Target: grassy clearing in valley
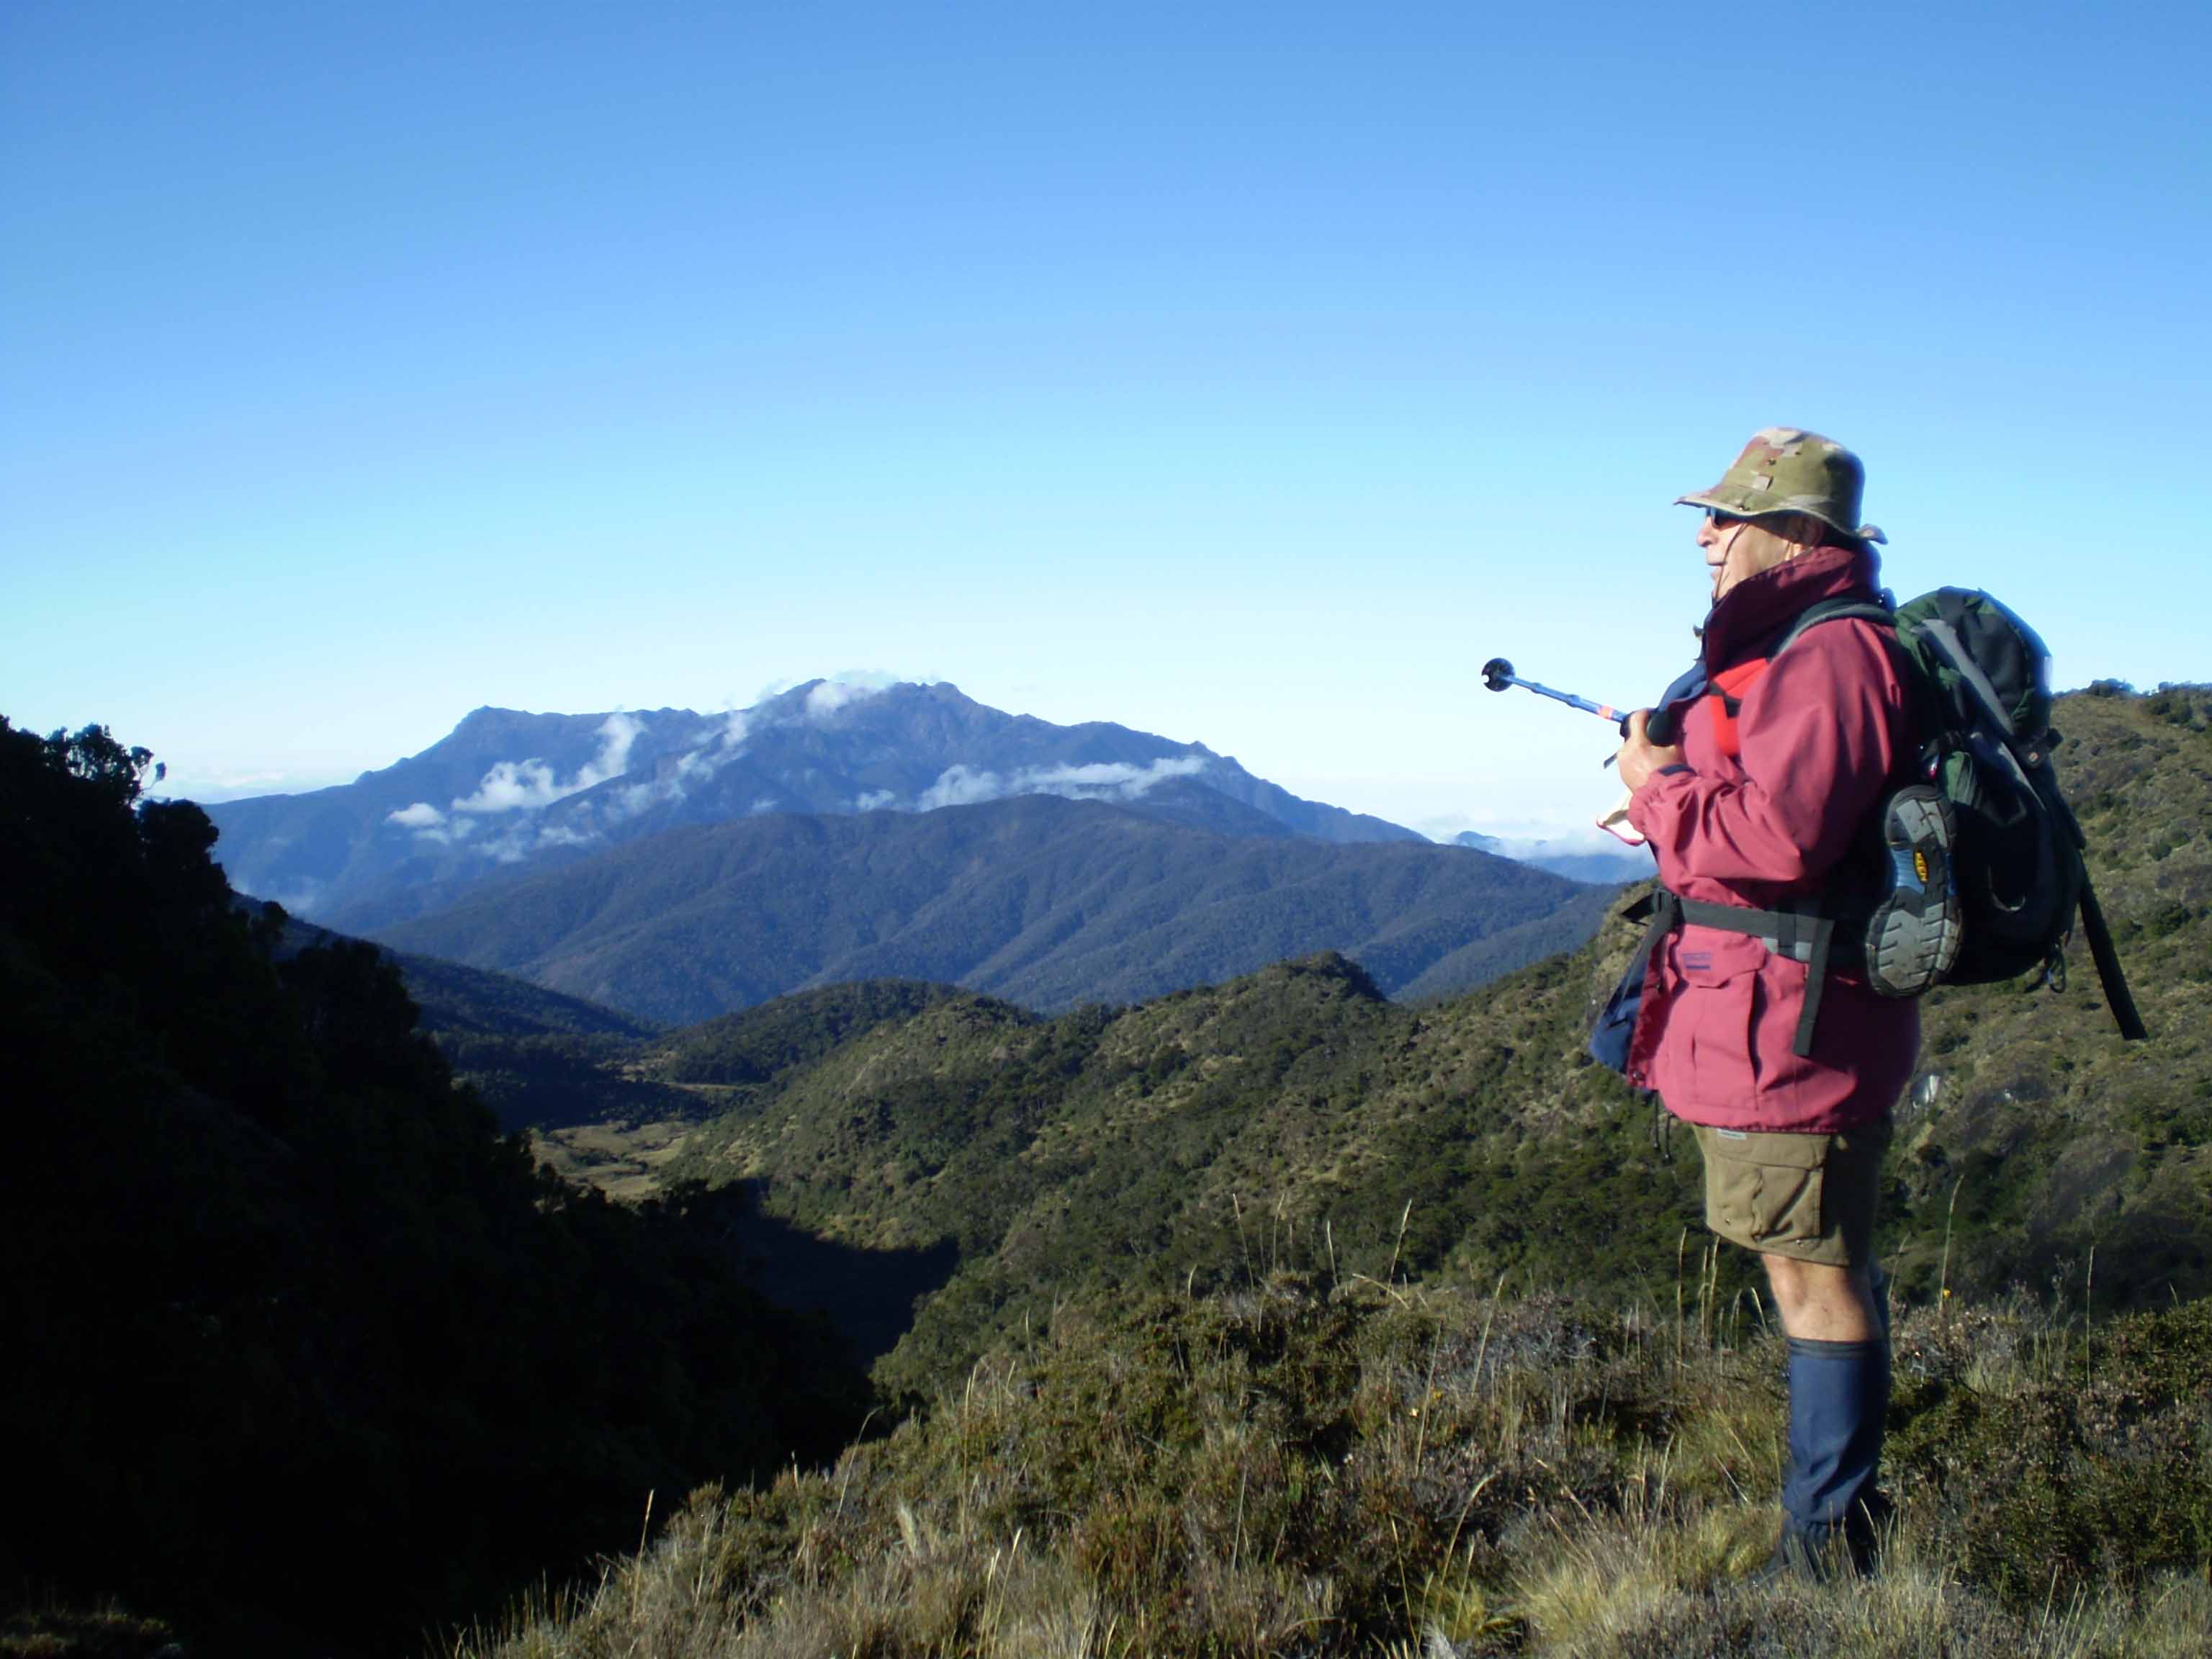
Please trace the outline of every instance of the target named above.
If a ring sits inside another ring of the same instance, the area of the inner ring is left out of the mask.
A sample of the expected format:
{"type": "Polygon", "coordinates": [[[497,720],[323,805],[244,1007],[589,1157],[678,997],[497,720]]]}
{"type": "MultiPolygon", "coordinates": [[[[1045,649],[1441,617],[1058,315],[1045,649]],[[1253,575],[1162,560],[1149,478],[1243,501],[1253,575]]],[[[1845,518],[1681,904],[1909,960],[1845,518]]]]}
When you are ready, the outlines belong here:
{"type": "Polygon", "coordinates": [[[693,1120],[678,1118],[638,1122],[618,1119],[532,1132],[531,1156],[567,1181],[592,1187],[614,1199],[634,1202],[657,1196],[665,1188],[665,1169],[682,1152],[687,1136],[697,1126],[693,1120]]]}
{"type": "Polygon", "coordinates": [[[597,1589],[516,1612],[507,1629],[459,1643],[455,1659],[598,1659],[599,1656],[1340,1654],[1835,1655],[1948,1653],[2002,1659],[2201,1656],[2212,1642],[2212,1307],[2201,1304],[2085,1329],[2026,1304],[1900,1311],[1887,1478],[1900,1515],[1878,1581],[1825,1587],[1755,1580],[1775,1532],[1782,1425],[1781,1344],[1747,1302],[1599,1313],[1551,1296],[1504,1301],[1468,1290],[1278,1277],[1236,1292],[1063,1308],[1048,1328],[994,1352],[928,1411],[818,1472],[788,1471],[763,1491],[696,1492],[641,1556],[611,1564],[597,1589]]]}

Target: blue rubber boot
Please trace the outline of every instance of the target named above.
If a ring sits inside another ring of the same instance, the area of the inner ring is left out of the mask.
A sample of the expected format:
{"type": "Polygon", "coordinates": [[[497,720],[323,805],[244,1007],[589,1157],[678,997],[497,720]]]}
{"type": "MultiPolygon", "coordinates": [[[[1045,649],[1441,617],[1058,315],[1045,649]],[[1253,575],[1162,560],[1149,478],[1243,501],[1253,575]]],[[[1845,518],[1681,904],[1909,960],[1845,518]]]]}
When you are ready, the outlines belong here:
{"type": "Polygon", "coordinates": [[[1863,1575],[1872,1571],[1876,1523],[1887,1509],[1875,1486],[1884,1431],[1890,1384],[1889,1350],[1885,1341],[1848,1343],[1791,1338],[1789,1341],[1790,1466],[1784,1489],[1784,1530],[1778,1557],[1786,1557],[1790,1566],[1819,1577],[1844,1567],[1863,1575]]]}

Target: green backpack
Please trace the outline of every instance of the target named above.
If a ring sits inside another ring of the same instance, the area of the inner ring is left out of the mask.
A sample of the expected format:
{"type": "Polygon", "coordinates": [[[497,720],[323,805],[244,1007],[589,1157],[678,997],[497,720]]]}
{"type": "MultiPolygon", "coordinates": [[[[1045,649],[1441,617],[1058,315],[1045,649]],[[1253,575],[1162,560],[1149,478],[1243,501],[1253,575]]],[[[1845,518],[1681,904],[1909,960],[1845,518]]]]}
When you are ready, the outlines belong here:
{"type": "Polygon", "coordinates": [[[1887,996],[1916,996],[1940,983],[1992,983],[2039,969],[2056,987],[2064,984],[2064,952],[2079,913],[2108,1003],[2124,1037],[2145,1036],[2083,861],[2084,837],[2057,785],[2050,755],[2059,737],[2050,728],[2049,652],[2033,629],[1999,601],[1979,591],[1943,587],[1895,608],[1844,600],[1810,607],[1776,648],[1775,655],[1810,626],[1851,616],[1893,624],[1901,677],[1912,699],[1926,781],[1902,787],[1886,802],[1881,823],[1892,887],[1876,905],[1862,934],[1868,982],[1887,996]]]}

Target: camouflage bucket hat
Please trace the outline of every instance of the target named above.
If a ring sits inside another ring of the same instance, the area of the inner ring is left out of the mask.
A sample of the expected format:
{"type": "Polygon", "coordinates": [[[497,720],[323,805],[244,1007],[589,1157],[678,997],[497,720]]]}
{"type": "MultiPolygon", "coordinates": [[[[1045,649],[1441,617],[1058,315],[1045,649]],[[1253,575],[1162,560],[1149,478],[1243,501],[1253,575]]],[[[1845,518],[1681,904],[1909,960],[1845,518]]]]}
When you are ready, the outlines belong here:
{"type": "Polygon", "coordinates": [[[1762,430],[1751,440],[1719,482],[1705,491],[1679,497],[1676,501],[1747,518],[1781,513],[1803,513],[1845,534],[1872,543],[1887,541],[1879,526],[1859,522],[1864,481],[1863,465],[1853,453],[1823,435],[1793,428],[1776,427],[1762,430]]]}

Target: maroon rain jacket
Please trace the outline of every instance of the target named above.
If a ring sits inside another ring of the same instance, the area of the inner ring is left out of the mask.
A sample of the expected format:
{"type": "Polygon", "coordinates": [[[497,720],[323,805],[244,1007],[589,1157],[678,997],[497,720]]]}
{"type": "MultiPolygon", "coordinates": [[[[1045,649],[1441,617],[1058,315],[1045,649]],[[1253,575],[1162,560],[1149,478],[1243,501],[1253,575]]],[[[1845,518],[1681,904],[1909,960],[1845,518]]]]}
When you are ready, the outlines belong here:
{"type": "MultiPolygon", "coordinates": [[[[1863,619],[1836,619],[1809,629],[1742,691],[1734,727],[1740,754],[1729,755],[1717,698],[1685,709],[1680,741],[1686,761],[1654,775],[1632,797],[1628,817],[1655,848],[1662,884],[1685,898],[1758,908],[1840,888],[1853,858],[1863,859],[1873,822],[1889,790],[1909,780],[1915,759],[1906,698],[1881,627],[1863,619]]],[[[1657,1092],[1672,1114],[1691,1122],[1740,1130],[1835,1133],[1882,1119],[1910,1079],[1919,1042],[1917,1002],[1879,996],[1859,978],[1831,969],[1808,1057],[1792,1053],[1809,969],[1752,937],[1686,924],[1653,951],[1629,1054],[1628,1079],[1657,1092]]],[[[1819,600],[1874,598],[1877,565],[1871,553],[1822,547],[1742,581],[1713,606],[1704,628],[1704,659],[1711,677],[1763,657],[1799,613],[1819,600]]]]}

